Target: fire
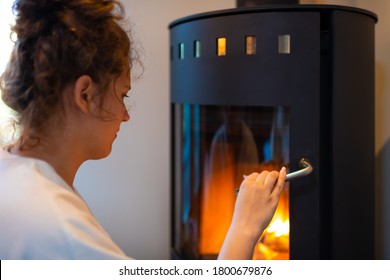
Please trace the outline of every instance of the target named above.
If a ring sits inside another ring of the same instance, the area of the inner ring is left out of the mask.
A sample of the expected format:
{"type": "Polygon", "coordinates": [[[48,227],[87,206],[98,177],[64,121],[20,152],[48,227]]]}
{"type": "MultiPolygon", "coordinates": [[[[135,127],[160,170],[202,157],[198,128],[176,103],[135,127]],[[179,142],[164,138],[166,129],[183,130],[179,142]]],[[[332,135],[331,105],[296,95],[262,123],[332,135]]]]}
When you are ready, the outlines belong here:
{"type": "Polygon", "coordinates": [[[202,195],[200,214],[200,231],[199,250],[202,255],[207,255],[218,254],[228,230],[233,212],[236,196],[234,191],[235,187],[235,183],[234,176],[236,167],[234,161],[232,150],[230,146],[225,144],[215,143],[212,152],[213,157],[211,161],[206,161],[206,170],[209,172],[205,175],[204,182],[205,188],[202,195]]]}
{"type": "Polygon", "coordinates": [[[289,197],[288,184],[282,192],[278,207],[272,220],[269,225],[265,230],[263,234],[260,238],[256,247],[253,258],[256,259],[289,259],[289,234],[290,230],[289,211],[289,197]]]}
{"type": "MultiPolygon", "coordinates": [[[[204,187],[200,194],[199,225],[199,253],[204,257],[218,254],[230,225],[234,209],[236,198],[235,190],[241,183],[243,179],[243,175],[256,171],[260,173],[265,170],[280,170],[285,163],[282,159],[275,159],[259,163],[258,150],[252,131],[247,125],[243,125],[236,127],[229,126],[227,121],[227,124],[220,127],[214,136],[208,153],[206,153],[203,173],[204,175],[202,183],[204,187]],[[236,134],[242,134],[241,144],[238,147],[227,141],[227,137],[228,131],[236,130],[236,134]]],[[[281,259],[289,258],[289,200],[288,187],[281,192],[281,197],[273,219],[270,224],[261,237],[255,250],[254,259],[281,259]]]]}
{"type": "Polygon", "coordinates": [[[266,231],[268,234],[272,234],[276,237],[279,237],[284,236],[289,234],[289,221],[283,221],[279,219],[277,220],[275,220],[266,230],[266,231]]]}
{"type": "MultiPolygon", "coordinates": [[[[236,197],[234,190],[237,185],[235,178],[237,167],[226,145],[215,145],[214,155],[214,159],[207,168],[209,176],[205,176],[204,184],[207,186],[203,192],[200,216],[200,239],[199,250],[202,255],[218,254],[231,221],[236,197]]],[[[289,216],[289,187],[287,182],[281,194],[280,200],[274,216],[269,225],[264,231],[255,249],[253,259],[289,259],[289,233],[290,229],[289,216]]],[[[266,166],[263,164],[258,169],[259,173],[263,170],[278,170],[279,166],[266,166]]]]}

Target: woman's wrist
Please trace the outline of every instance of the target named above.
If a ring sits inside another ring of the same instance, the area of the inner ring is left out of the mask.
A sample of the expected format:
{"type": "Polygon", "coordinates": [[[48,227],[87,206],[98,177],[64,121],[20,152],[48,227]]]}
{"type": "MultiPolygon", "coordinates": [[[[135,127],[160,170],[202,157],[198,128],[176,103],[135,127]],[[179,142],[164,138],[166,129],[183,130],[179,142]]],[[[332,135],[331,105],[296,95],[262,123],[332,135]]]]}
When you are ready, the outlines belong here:
{"type": "Polygon", "coordinates": [[[234,225],[232,224],[227,234],[219,255],[218,259],[242,259],[240,260],[248,259],[252,259],[253,253],[254,248],[257,242],[259,237],[259,233],[256,233],[253,229],[249,229],[246,227],[242,227],[238,225],[234,225]]]}
{"type": "Polygon", "coordinates": [[[257,242],[260,236],[266,227],[268,225],[263,225],[263,221],[259,224],[249,220],[250,219],[245,219],[241,217],[241,219],[236,219],[234,216],[233,219],[229,229],[229,231],[231,230],[235,235],[239,235],[247,240],[255,240],[252,242],[257,242]]]}

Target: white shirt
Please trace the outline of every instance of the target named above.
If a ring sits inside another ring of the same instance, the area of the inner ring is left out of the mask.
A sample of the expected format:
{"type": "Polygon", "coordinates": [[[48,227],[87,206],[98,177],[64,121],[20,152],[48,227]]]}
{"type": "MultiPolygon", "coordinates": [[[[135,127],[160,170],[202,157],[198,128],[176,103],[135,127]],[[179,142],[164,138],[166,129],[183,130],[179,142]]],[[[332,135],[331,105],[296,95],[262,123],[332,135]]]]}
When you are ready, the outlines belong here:
{"type": "Polygon", "coordinates": [[[0,259],[128,259],[121,249],[117,246],[99,224],[84,201],[55,171],[49,164],[41,160],[17,156],[0,149],[0,259]]]}

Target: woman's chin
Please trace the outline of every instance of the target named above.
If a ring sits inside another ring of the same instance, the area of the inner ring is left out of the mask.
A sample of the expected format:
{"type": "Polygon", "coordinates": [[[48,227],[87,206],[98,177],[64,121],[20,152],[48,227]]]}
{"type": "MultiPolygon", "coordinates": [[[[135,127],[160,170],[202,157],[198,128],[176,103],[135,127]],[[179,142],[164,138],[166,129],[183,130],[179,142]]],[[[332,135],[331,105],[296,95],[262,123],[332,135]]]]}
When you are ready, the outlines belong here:
{"type": "Polygon", "coordinates": [[[95,160],[97,160],[105,158],[109,156],[112,150],[112,147],[111,146],[104,149],[101,149],[95,153],[94,154],[92,158],[90,159],[95,160]]]}

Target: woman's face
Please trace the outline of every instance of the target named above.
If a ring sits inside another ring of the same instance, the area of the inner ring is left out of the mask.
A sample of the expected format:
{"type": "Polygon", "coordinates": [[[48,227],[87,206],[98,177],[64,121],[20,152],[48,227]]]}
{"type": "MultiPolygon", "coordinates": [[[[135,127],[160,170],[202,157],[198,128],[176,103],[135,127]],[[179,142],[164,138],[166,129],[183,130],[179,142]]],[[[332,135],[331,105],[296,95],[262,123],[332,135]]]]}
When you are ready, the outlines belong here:
{"type": "MultiPolygon", "coordinates": [[[[105,157],[109,155],[111,151],[113,143],[120,129],[121,122],[126,122],[130,120],[129,114],[125,104],[125,98],[128,97],[128,93],[131,88],[131,84],[129,71],[125,71],[121,75],[110,83],[105,93],[102,94],[103,100],[100,106],[96,108],[97,110],[97,118],[95,119],[93,133],[94,139],[91,139],[91,145],[93,145],[93,153],[92,155],[93,159],[97,159],[105,157]]],[[[97,101],[98,104],[101,101],[97,101]]]]}

